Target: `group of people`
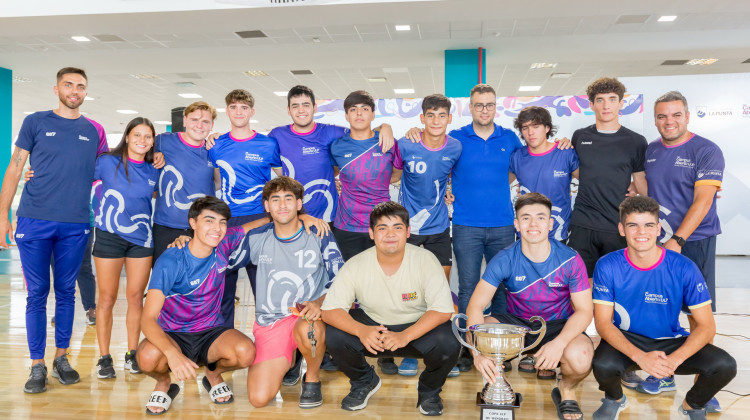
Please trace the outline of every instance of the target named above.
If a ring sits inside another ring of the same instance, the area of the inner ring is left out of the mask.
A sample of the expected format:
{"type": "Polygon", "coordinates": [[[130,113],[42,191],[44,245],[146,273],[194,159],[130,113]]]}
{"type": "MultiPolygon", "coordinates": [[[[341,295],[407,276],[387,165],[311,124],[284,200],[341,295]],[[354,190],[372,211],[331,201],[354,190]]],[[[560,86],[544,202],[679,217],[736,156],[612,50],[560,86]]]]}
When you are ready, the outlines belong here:
{"type": "Polygon", "coordinates": [[[286,99],[292,123],[262,135],[249,127],[255,104],[249,91],[234,89],[225,99],[231,130],[223,135],[211,135],[216,109],[202,101],[184,108],[184,132],[158,134],[146,117],[130,121],[118,146],[109,152],[102,127],[79,113],[89,83],[84,70],[68,67],[57,73],[58,109],[29,115],[24,121],[0,192],[0,212],[8,213],[27,158],[32,163],[18,209],[15,236],[9,218],[0,217],[0,245],[7,247],[6,233],[17,241],[28,290],[26,322],[32,368],[24,392],[46,392],[45,334],[50,259],[54,261],[56,351],[51,374],[65,385],[81,380],[66,358],[73,322],[75,284],[90,235],[91,182],[95,181],[93,253],[99,289],[97,332],[100,354],[96,375],[103,379],[117,376],[110,348],[112,313],[123,265],[126,271],[128,351],[123,364],[132,373],[144,372],[157,381],[145,407],[148,414],[166,413],[180,388],[172,382],[196,378],[196,369],[205,366],[202,384],[216,405],[235,400],[221,373],[247,368],[248,399],[255,408],[268,404],[283,385],[298,382],[302,358],[308,367],[302,378],[299,407],[310,408],[322,405],[321,365],[337,366],[350,380],[351,390],[341,403],[343,410],[363,410],[382,382],[365,357],[377,357],[381,374],[417,375],[419,357],[426,367],[419,377],[417,407],[426,416],[444,412],[440,393],[447,378],[476,367],[487,382],[495,382],[499,369],[509,369],[460,347],[448,323],[455,310],[449,285],[453,254],[458,272],[458,311],[468,315],[468,324],[498,322],[529,326],[528,318],[537,315],[548,323],[541,346],[519,360],[518,370],[555,380],[558,365],[563,376],[551,395],[560,419],[582,419],[574,388],[592,371],[605,397],[594,419],[615,419],[627,403],[621,384],[649,393],[675,390],[673,374],[698,374],[679,410],[694,420],[720,408],[713,396],[737,374],[734,358],[711,344],[715,330],[715,239],[720,230],[715,201],[725,167],[721,151],[713,142],[688,132],[688,102],[678,91],[665,93],[654,105],[655,122],[661,137],[651,143],[618,122],[626,88],[614,78],[600,78],[586,89],[596,124],[575,131],[571,140],[549,141],[556,134],[550,113],[542,107],[524,107],[513,124],[518,134],[495,123],[496,95],[492,86],[479,84],[470,91],[471,124],[449,132],[451,101],[439,93],[423,98],[420,126],[395,142],[391,126],[372,127],[376,109],[374,98],[364,90],[350,93],[343,102],[348,128],[314,122],[317,109],[314,93],[304,85],[291,88],[286,99]],[[254,341],[233,327],[238,270],[245,266],[255,298],[254,341]],[[602,341],[596,349],[585,331],[593,319],[602,341]],[[400,181],[399,203],[390,202],[389,185],[400,181]],[[690,333],[679,325],[679,311],[689,313],[690,333]],[[571,178],[580,180],[574,208],[571,202],[571,178]],[[517,179],[521,194],[513,204],[510,184],[517,179]],[[639,368],[650,375],[644,381],[633,370],[639,368]]]}

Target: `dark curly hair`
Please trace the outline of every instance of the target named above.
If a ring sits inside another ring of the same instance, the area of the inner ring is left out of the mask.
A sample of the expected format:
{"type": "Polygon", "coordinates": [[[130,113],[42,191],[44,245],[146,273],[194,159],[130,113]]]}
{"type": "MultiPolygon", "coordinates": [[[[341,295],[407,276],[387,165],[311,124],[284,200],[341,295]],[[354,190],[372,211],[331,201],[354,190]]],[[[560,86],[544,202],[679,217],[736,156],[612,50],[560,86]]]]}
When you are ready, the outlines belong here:
{"type": "Polygon", "coordinates": [[[619,100],[623,100],[626,90],[625,86],[618,80],[615,78],[603,77],[598,79],[589,85],[586,90],[587,95],[590,102],[593,102],[597,94],[615,93],[619,96],[619,100]]]}

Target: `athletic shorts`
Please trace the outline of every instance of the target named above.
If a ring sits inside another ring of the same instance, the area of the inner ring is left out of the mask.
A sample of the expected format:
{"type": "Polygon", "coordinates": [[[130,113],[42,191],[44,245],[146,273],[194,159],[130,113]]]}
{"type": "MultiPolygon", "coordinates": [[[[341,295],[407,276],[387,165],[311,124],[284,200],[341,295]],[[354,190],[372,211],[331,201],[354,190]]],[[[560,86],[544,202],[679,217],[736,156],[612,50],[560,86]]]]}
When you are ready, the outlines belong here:
{"type": "MultiPolygon", "coordinates": [[[[539,344],[533,348],[528,349],[524,354],[535,353],[544,345],[558,337],[567,322],[567,319],[546,321],[546,332],[539,344]]],[[[491,314],[490,316],[496,319],[501,323],[527,327],[532,331],[538,330],[541,326],[541,322],[530,322],[525,319],[509,313],[502,314],[491,314]]],[[[538,339],[538,334],[526,334],[525,338],[524,347],[530,346],[538,339]]],[[[589,338],[585,331],[581,333],[589,338]]]]}
{"type": "Polygon", "coordinates": [[[92,253],[94,257],[111,259],[120,258],[139,258],[152,257],[154,249],[137,245],[130,242],[113,233],[96,228],[95,231],[95,239],[92,253]]]}
{"type": "Polygon", "coordinates": [[[333,232],[335,238],[343,259],[347,261],[354,256],[374,246],[374,242],[370,237],[368,232],[353,232],[344,230],[334,227],[333,232]]]}
{"type": "Polygon", "coordinates": [[[583,260],[585,264],[589,278],[592,278],[597,261],[603,256],[614,251],[625,248],[627,244],[624,237],[617,233],[598,231],[578,226],[571,225],[571,230],[568,238],[567,245],[577,251],[583,260]]]}
{"type": "Polygon", "coordinates": [[[182,235],[193,237],[193,233],[192,229],[182,229],[174,228],[154,223],[152,231],[153,236],[154,248],[152,266],[159,257],[175,239],[182,235]]]}
{"type": "Polygon", "coordinates": [[[223,326],[216,326],[200,332],[173,332],[167,331],[166,334],[174,340],[178,345],[183,355],[200,366],[205,365],[211,370],[215,370],[216,366],[216,361],[209,363],[208,358],[208,353],[211,346],[221,334],[231,329],[223,326]]]}
{"type": "Polygon", "coordinates": [[[417,246],[422,245],[427,250],[433,253],[437,258],[442,266],[452,266],[452,242],[450,234],[450,227],[443,232],[435,234],[425,235],[416,235],[412,234],[407,240],[407,243],[417,246]]]}
{"type": "Polygon", "coordinates": [[[289,361],[290,365],[293,363],[293,356],[297,348],[297,344],[293,333],[294,327],[299,317],[294,315],[291,315],[279,320],[268,326],[264,327],[255,322],[253,328],[253,334],[255,339],[256,355],[253,364],[257,364],[266,361],[284,357],[289,361]]]}
{"type": "MultiPolygon", "coordinates": [[[[691,260],[697,265],[703,276],[709,291],[712,301],[711,306],[713,312],[716,312],[715,271],[716,241],[716,235],[699,240],[693,241],[687,241],[684,247],[682,247],[681,254],[691,260]]],[[[683,306],[683,312],[689,314],[689,310],[687,306],[683,306]]]]}

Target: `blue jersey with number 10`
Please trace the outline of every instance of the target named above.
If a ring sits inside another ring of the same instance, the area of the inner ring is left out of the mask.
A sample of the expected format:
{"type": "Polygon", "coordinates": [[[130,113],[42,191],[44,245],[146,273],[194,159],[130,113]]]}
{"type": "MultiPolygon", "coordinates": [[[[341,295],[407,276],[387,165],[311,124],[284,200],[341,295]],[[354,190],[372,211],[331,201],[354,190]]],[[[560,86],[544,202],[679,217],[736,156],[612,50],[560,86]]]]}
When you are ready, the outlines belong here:
{"type": "Polygon", "coordinates": [[[423,142],[413,143],[405,138],[399,139],[396,151],[398,156],[394,161],[394,168],[403,169],[399,201],[409,212],[411,233],[417,235],[430,235],[440,233],[446,230],[450,224],[447,207],[444,201],[447,187],[447,181],[453,167],[461,155],[462,149],[461,142],[446,135],[444,146],[436,149],[429,149],[423,142]]]}

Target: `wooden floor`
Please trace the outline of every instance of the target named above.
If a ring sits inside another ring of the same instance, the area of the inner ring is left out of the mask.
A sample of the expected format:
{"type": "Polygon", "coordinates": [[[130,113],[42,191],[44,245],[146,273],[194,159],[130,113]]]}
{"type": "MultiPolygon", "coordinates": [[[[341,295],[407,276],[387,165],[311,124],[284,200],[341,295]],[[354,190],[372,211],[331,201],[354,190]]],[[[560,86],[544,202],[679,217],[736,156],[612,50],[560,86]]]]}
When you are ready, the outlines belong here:
{"type": "MultiPolygon", "coordinates": [[[[112,348],[118,376],[115,380],[100,380],[96,378],[95,367],[98,356],[95,327],[85,325],[83,312],[78,300],[71,349],[71,363],[80,373],[83,379],[77,384],[65,387],[51,377],[46,394],[26,395],[22,389],[29,373],[30,363],[24,327],[26,296],[16,248],[0,252],[0,374],[0,418],[21,419],[67,418],[72,419],[140,418],[144,416],[144,404],[154,385],[154,381],[143,375],[133,375],[122,371],[123,356],[126,350],[124,321],[125,303],[123,290],[115,308],[115,329],[113,333],[112,348]]],[[[299,385],[281,388],[282,400],[260,409],[253,408],[246,399],[246,373],[239,371],[226,378],[236,395],[235,404],[219,406],[212,404],[205,390],[194,381],[182,384],[182,390],[165,417],[178,418],[288,418],[365,419],[414,419],[423,417],[415,410],[417,377],[383,376],[383,386],[371,399],[367,408],[361,412],[350,413],[340,409],[340,401],[348,393],[349,385],[343,373],[322,373],[324,406],[310,410],[298,409],[299,385]]],[[[651,396],[625,390],[631,404],[619,419],[678,419],[677,407],[692,383],[692,377],[677,377],[678,391],[651,396]]],[[[516,391],[522,393],[524,400],[516,419],[555,419],[556,414],[549,394],[555,384],[551,381],[539,381],[532,375],[518,373],[515,369],[508,376],[516,391]]],[[[454,378],[449,378],[442,393],[445,407],[443,419],[474,419],[479,417],[479,411],[474,402],[476,393],[481,386],[481,378],[474,370],[454,378]]],[[[750,393],[750,342],[717,335],[715,343],[730,352],[738,361],[738,376],[726,388],[739,393],[750,393]]],[[[719,312],[750,314],[750,289],[718,289],[719,312]]],[[[750,419],[750,398],[741,398],[721,391],[717,396],[725,412],[719,415],[709,415],[710,419],[750,419]]],[[[578,389],[578,396],[587,419],[598,407],[603,396],[591,374],[578,389]]],[[[716,315],[719,333],[748,335],[747,316],[716,315]]],[[[48,327],[47,364],[51,367],[54,327],[48,327]]],[[[47,312],[50,318],[54,312],[54,297],[50,296],[47,312]]]]}

